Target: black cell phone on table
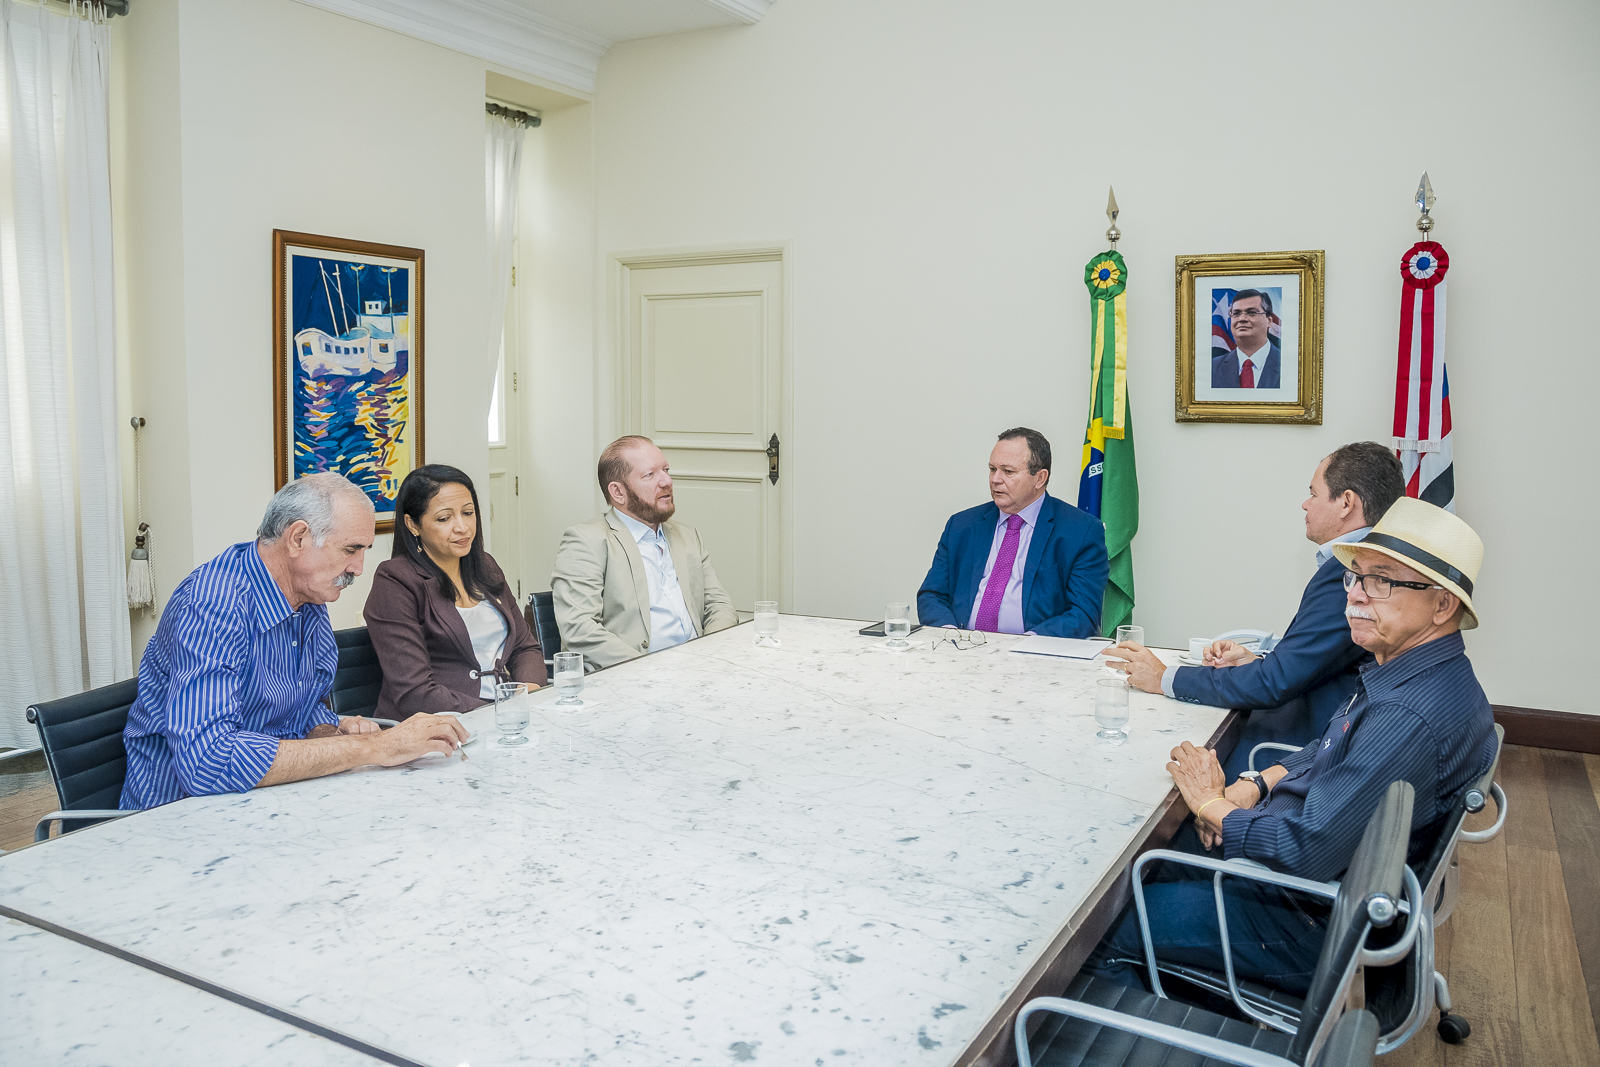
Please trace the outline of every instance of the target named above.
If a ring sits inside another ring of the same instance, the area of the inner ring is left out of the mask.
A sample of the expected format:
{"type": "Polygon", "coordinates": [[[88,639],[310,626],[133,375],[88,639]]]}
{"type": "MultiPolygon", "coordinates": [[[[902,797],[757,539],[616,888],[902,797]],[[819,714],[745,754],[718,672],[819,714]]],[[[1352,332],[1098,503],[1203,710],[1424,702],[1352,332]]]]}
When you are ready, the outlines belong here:
{"type": "MultiPolygon", "coordinates": [[[[862,636],[877,637],[886,637],[885,624],[882,620],[875,624],[861,629],[857,632],[862,636]]],[[[916,624],[911,627],[909,633],[914,633],[922,628],[921,624],[916,624]]]]}

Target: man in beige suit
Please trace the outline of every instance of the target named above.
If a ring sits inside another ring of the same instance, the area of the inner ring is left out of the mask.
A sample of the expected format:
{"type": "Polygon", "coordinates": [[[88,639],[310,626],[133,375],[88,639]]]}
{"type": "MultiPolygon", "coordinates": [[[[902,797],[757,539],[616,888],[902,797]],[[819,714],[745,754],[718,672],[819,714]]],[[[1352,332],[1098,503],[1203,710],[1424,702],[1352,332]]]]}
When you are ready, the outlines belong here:
{"type": "Polygon", "coordinates": [[[554,565],[552,588],[555,614],[565,649],[584,654],[586,667],[606,667],[654,651],[660,651],[701,635],[735,625],[739,620],[730,598],[720,586],[698,532],[686,524],[670,521],[675,510],[668,461],[649,438],[627,435],[605,448],[598,463],[598,481],[612,507],[595,519],[569,528],[564,534],[554,565]]]}

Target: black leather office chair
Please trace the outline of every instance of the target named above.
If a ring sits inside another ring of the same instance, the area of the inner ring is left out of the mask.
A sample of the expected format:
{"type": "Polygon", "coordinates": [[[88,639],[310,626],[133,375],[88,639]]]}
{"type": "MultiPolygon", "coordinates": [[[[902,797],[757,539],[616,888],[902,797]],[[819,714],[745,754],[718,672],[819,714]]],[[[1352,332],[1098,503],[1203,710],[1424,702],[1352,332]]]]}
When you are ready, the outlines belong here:
{"type": "Polygon", "coordinates": [[[73,696],[36,704],[26,709],[26,719],[36,726],[58,796],[60,809],[41,818],[36,826],[35,841],[46,840],[51,822],[60,822],[62,834],[134,812],[117,809],[128,767],[123,735],[129,711],[138,694],[136,677],[73,696]]]}
{"type": "Polygon", "coordinates": [[[562,650],[561,639],[556,621],[552,591],[530,593],[525,616],[542,648],[547,669],[547,675],[553,677],[554,667],[553,656],[562,650]]]}
{"type": "Polygon", "coordinates": [[[1326,937],[1294,1034],[1266,1029],[1081,973],[1073,980],[1064,998],[1035,998],[1019,1012],[1014,1031],[1020,1067],[1127,1067],[1132,1064],[1173,1062],[1173,1049],[1210,1061],[1258,1067],[1368,1067],[1375,1057],[1379,1021],[1366,1010],[1344,1011],[1353,984],[1362,967],[1397,964],[1415,949],[1417,924],[1412,924],[1398,943],[1375,950],[1366,943],[1373,930],[1389,927],[1398,915],[1402,884],[1414,908],[1421,903],[1421,890],[1405,866],[1413,799],[1409,783],[1392,782],[1370,820],[1337,892],[1323,884],[1200,856],[1161,850],[1146,854],[1223,873],[1334,897],[1326,937]],[[1038,1010],[1055,1013],[1029,1040],[1027,1019],[1038,1010]]]}
{"type": "Polygon", "coordinates": [[[331,692],[332,708],[340,716],[360,715],[370,717],[377,706],[383,680],[383,673],[367,628],[363,626],[335,631],[334,635],[338,650],[338,661],[331,692]]]}

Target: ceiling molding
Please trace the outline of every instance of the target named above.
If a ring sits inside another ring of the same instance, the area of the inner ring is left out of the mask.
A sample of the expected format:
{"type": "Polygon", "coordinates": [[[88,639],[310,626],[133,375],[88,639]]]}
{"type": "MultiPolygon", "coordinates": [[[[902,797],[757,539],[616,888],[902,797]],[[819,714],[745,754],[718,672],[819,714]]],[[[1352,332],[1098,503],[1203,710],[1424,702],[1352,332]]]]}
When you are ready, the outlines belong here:
{"type": "Polygon", "coordinates": [[[763,18],[775,0],[703,0],[703,2],[736,18],[746,24],[755,24],[763,18]]]}
{"type": "MultiPolygon", "coordinates": [[[[613,42],[603,37],[531,12],[502,0],[300,0],[300,2],[490,61],[512,69],[588,93],[594,92],[598,62],[613,42]]],[[[704,0],[749,22],[736,8],[766,8],[764,0],[704,0]]]]}

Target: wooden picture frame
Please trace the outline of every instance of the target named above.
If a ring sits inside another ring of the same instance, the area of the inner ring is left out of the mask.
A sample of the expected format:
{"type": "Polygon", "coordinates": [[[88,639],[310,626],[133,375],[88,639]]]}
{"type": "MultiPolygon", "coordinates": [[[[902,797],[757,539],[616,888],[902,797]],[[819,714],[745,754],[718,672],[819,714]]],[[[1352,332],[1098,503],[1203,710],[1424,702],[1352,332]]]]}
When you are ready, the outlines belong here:
{"type": "Polygon", "coordinates": [[[423,347],[424,337],[424,251],[419,249],[273,229],[274,488],[312,472],[333,471],[353,480],[374,503],[379,533],[393,530],[395,497],[404,475],[424,463],[423,347]]]}
{"type": "Polygon", "coordinates": [[[1175,422],[1322,424],[1323,313],[1325,252],[1317,250],[1239,254],[1176,256],[1176,345],[1175,422]],[[1245,346],[1256,341],[1254,352],[1245,346]]]}

